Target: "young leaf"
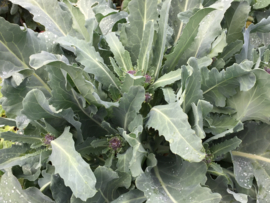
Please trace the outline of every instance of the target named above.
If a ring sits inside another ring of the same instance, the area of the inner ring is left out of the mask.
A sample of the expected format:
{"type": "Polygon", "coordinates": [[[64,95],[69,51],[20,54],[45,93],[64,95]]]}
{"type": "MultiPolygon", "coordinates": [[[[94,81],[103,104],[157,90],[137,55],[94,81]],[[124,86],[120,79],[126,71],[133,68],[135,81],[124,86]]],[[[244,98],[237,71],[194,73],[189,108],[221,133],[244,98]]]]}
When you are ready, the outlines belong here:
{"type": "Polygon", "coordinates": [[[55,168],[55,173],[58,173],[64,180],[66,186],[70,187],[74,195],[78,197],[84,201],[89,198],[94,196],[96,193],[95,185],[96,183],[96,178],[90,167],[82,158],[78,152],[76,152],[73,139],[72,140],[72,135],[69,131],[69,127],[66,127],[62,135],[58,138],[51,142],[52,148],[52,153],[49,159],[52,163],[55,168]]]}
{"type": "Polygon", "coordinates": [[[171,2],[173,0],[166,0],[162,5],[161,13],[160,18],[158,22],[159,26],[157,37],[157,42],[156,40],[155,45],[153,51],[153,61],[152,63],[154,67],[154,77],[156,81],[159,77],[160,70],[162,66],[162,62],[164,53],[165,51],[167,40],[167,34],[168,26],[169,13],[171,2]]]}
{"type": "Polygon", "coordinates": [[[233,138],[228,140],[227,140],[221,143],[215,145],[210,148],[211,153],[216,157],[220,156],[229,152],[235,149],[240,145],[242,141],[236,137],[233,138]]]}
{"type": "Polygon", "coordinates": [[[149,129],[151,127],[159,131],[159,134],[164,136],[167,141],[170,142],[171,151],[176,154],[182,157],[186,160],[193,162],[199,162],[204,158],[205,154],[202,152],[203,148],[200,138],[196,136],[194,131],[191,128],[190,124],[188,123],[187,116],[183,111],[179,103],[169,103],[171,104],[156,106],[152,108],[149,114],[149,119],[146,125],[149,129]]]}
{"type": "MultiPolygon", "coordinates": [[[[184,52],[193,42],[197,34],[201,20],[207,15],[215,9],[211,8],[206,8],[201,10],[200,10],[193,16],[191,18],[185,27],[182,34],[174,48],[172,52],[168,55],[166,55],[167,60],[166,61],[164,65],[164,72],[168,73],[169,72],[175,69],[175,67],[179,67],[179,63],[182,56],[183,56],[184,52]]],[[[186,62],[185,60],[184,65],[186,62]]]]}
{"type": "Polygon", "coordinates": [[[178,17],[178,14],[182,12],[185,12],[190,11],[196,8],[199,8],[201,4],[201,1],[199,0],[186,0],[182,1],[176,0],[172,0],[171,5],[169,16],[169,25],[173,27],[174,37],[174,43],[175,45],[178,41],[180,37],[185,26],[185,23],[181,21],[178,17]]]}
{"type": "Polygon", "coordinates": [[[113,118],[112,123],[113,122],[115,126],[120,127],[126,130],[128,129],[128,125],[133,121],[136,115],[139,111],[143,102],[145,99],[145,91],[143,87],[141,86],[134,86],[129,89],[129,92],[124,94],[124,96],[120,99],[119,103],[119,107],[113,107],[112,120],[113,118]]]}
{"type": "MultiPolygon", "coordinates": [[[[157,1],[155,0],[133,0],[128,4],[128,8],[130,13],[128,17],[129,23],[129,24],[125,29],[125,33],[128,38],[124,43],[123,39],[122,42],[131,55],[132,61],[134,64],[138,58],[140,50],[141,42],[142,37],[143,39],[143,34],[145,31],[147,27],[146,26],[149,21],[154,21],[156,20],[158,16],[157,9],[157,1]]],[[[121,37],[123,38],[123,33],[121,33],[121,37]]]]}
{"type": "Polygon", "coordinates": [[[134,132],[130,134],[126,134],[125,130],[121,133],[122,135],[132,148],[132,156],[130,160],[129,161],[129,168],[133,177],[136,177],[143,173],[142,167],[141,166],[144,159],[147,153],[143,147],[140,141],[139,137],[142,131],[142,126],[139,126],[138,128],[134,130],[134,132]]]}
{"type": "Polygon", "coordinates": [[[138,55],[137,69],[141,71],[144,75],[147,73],[149,65],[150,56],[152,52],[152,47],[154,35],[154,21],[152,20],[148,22],[147,22],[145,30],[144,30],[141,42],[139,56],[138,55]]]}
{"type": "Polygon", "coordinates": [[[164,87],[164,86],[172,84],[176,81],[180,80],[181,78],[181,73],[182,73],[181,69],[177,69],[177,70],[169,72],[170,73],[165,74],[158,79],[152,86],[155,90],[156,89],[160,87],[164,87]]]}
{"type": "Polygon", "coordinates": [[[202,139],[206,137],[203,127],[203,122],[205,117],[209,114],[213,107],[210,103],[203,100],[199,100],[196,107],[195,103],[193,103],[191,105],[194,117],[194,123],[192,128],[196,133],[196,135],[202,139]]]}
{"type": "Polygon", "coordinates": [[[101,83],[107,88],[112,84],[113,85],[117,88],[119,88],[120,82],[105,64],[103,59],[100,55],[90,43],[85,43],[85,41],[75,38],[68,36],[66,37],[62,37],[57,40],[58,43],[65,47],[65,46],[72,47],[76,47],[76,49],[75,53],[77,56],[76,60],[85,66],[84,70],[89,73],[94,74],[97,81],[101,83]]]}
{"type": "Polygon", "coordinates": [[[211,50],[211,46],[212,42],[216,39],[216,37],[220,35],[222,31],[221,25],[220,24],[224,16],[224,14],[229,7],[232,0],[230,0],[224,1],[220,0],[215,3],[209,8],[213,8],[217,9],[213,11],[203,18],[200,24],[198,29],[198,33],[194,40],[190,45],[183,53],[181,57],[182,58],[179,58],[178,64],[185,64],[188,59],[193,56],[197,58],[200,58],[206,56],[211,50]]]}
{"type": "Polygon", "coordinates": [[[124,48],[122,44],[114,33],[113,32],[106,35],[106,40],[110,48],[114,55],[114,57],[117,62],[118,66],[119,66],[123,73],[127,73],[129,70],[133,70],[133,69],[129,52],[127,52],[124,48]]]}
{"type": "MultiPolygon", "coordinates": [[[[86,25],[86,22],[85,17],[78,7],[73,6],[69,1],[70,0],[63,0],[64,3],[60,3],[60,4],[62,7],[66,7],[69,10],[70,14],[72,17],[73,24],[72,25],[73,29],[79,32],[86,41],[89,42],[92,37],[93,36],[90,36],[92,33],[88,31],[85,25],[86,25]]],[[[89,7],[88,9],[90,9],[89,7]]]]}
{"type": "Polygon", "coordinates": [[[200,70],[199,69],[198,64],[196,59],[192,57],[192,58],[189,59],[187,63],[193,70],[192,74],[186,79],[187,80],[182,79],[182,89],[180,89],[184,92],[181,95],[182,107],[184,112],[187,113],[191,108],[191,103],[197,103],[199,99],[203,99],[201,87],[201,83],[202,79],[200,70]]]}
{"type": "Polygon", "coordinates": [[[243,40],[243,35],[242,31],[245,26],[246,21],[251,8],[246,1],[241,1],[243,2],[233,2],[231,6],[227,11],[225,14],[225,17],[227,25],[227,43],[229,44],[234,42],[237,40],[243,40]]]}
{"type": "Polygon", "coordinates": [[[175,103],[176,101],[176,97],[175,93],[173,89],[169,87],[164,87],[166,88],[162,88],[163,93],[165,101],[168,103],[175,103]]]}

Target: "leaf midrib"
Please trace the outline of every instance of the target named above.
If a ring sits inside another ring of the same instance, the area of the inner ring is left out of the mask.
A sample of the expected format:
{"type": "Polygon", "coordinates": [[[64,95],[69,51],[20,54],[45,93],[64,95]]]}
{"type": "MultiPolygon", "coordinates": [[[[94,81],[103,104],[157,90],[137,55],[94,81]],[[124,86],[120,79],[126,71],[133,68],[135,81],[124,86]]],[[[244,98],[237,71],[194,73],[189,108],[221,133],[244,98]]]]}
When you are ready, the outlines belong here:
{"type": "Polygon", "coordinates": [[[258,160],[270,163],[270,158],[263,157],[255,154],[253,154],[237,151],[232,151],[232,153],[231,151],[232,155],[236,156],[243,157],[254,160],[258,160]]]}

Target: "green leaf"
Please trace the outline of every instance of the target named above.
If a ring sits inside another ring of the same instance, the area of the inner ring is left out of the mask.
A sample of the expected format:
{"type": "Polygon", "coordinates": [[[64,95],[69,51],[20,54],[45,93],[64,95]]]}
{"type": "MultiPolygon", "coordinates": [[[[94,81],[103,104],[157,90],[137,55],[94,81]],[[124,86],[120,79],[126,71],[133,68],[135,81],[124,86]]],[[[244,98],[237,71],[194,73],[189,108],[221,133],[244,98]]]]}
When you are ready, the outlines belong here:
{"type": "Polygon", "coordinates": [[[205,138],[206,135],[203,128],[203,123],[204,119],[211,111],[213,107],[209,102],[203,100],[199,100],[196,107],[195,103],[193,103],[191,105],[193,113],[194,119],[193,125],[192,128],[196,133],[196,135],[202,139],[205,138]]]}
{"type": "Polygon", "coordinates": [[[146,125],[149,129],[151,127],[159,131],[159,134],[164,136],[167,141],[170,142],[170,147],[172,152],[180,156],[189,161],[193,162],[197,162],[201,161],[204,157],[203,148],[200,138],[196,136],[194,131],[191,128],[190,123],[189,125],[187,115],[183,111],[179,103],[171,103],[167,105],[154,106],[151,110],[149,114],[149,119],[146,125]]]}
{"type": "Polygon", "coordinates": [[[251,188],[253,182],[253,178],[255,177],[258,187],[257,201],[262,201],[266,202],[270,201],[269,184],[270,165],[269,148],[269,134],[270,130],[269,125],[265,124],[257,124],[253,122],[247,124],[245,130],[241,132],[234,134],[242,140],[241,146],[235,150],[231,152],[233,162],[234,166],[234,171],[236,179],[240,186],[247,189],[251,188]]]}
{"type": "Polygon", "coordinates": [[[167,103],[175,103],[177,99],[176,100],[176,96],[175,93],[173,89],[169,87],[164,87],[166,88],[162,88],[162,93],[163,91],[164,98],[167,103]]]}
{"type": "Polygon", "coordinates": [[[16,121],[13,119],[6,118],[0,117],[0,125],[9,126],[16,126],[16,121]]]}
{"type": "Polygon", "coordinates": [[[163,59],[167,41],[167,32],[169,24],[168,25],[169,14],[171,2],[173,0],[166,0],[162,5],[162,7],[160,13],[161,13],[160,18],[158,22],[159,26],[158,30],[157,37],[154,47],[153,52],[153,59],[152,64],[154,67],[154,76],[156,81],[159,77],[160,70],[162,66],[163,59]]]}
{"type": "Polygon", "coordinates": [[[95,14],[92,8],[92,7],[96,2],[97,1],[89,0],[91,1],[87,0],[81,0],[77,2],[77,5],[78,7],[84,15],[86,20],[93,18],[95,18],[95,14]]]}
{"type": "Polygon", "coordinates": [[[174,43],[175,45],[178,41],[180,37],[185,26],[185,22],[184,24],[178,17],[178,14],[182,12],[190,11],[196,8],[199,8],[201,4],[201,1],[199,0],[186,0],[182,1],[176,0],[172,0],[171,5],[169,16],[169,22],[170,26],[172,26],[174,34],[174,43]]]}
{"type": "MultiPolygon", "coordinates": [[[[157,9],[157,1],[155,0],[133,0],[128,4],[128,8],[130,13],[128,17],[129,25],[124,28],[127,39],[126,41],[121,40],[124,45],[131,55],[132,61],[134,64],[137,60],[139,55],[141,43],[142,37],[143,39],[143,34],[147,28],[146,26],[149,21],[154,21],[156,20],[158,16],[157,9]]],[[[121,31],[121,38],[123,38],[123,34],[121,31]]]]}
{"type": "Polygon", "coordinates": [[[142,39],[141,41],[140,50],[137,63],[137,69],[143,73],[144,76],[148,71],[150,56],[152,52],[152,47],[154,35],[154,21],[152,20],[148,22],[147,23],[145,29],[143,33],[142,39]]]}
{"type": "Polygon", "coordinates": [[[142,126],[138,126],[131,134],[127,134],[125,130],[121,133],[122,135],[132,148],[132,156],[129,161],[129,168],[133,177],[136,177],[143,173],[142,167],[142,163],[147,153],[142,145],[140,141],[140,135],[142,132],[142,126]]]}
{"type": "Polygon", "coordinates": [[[86,43],[84,40],[80,40],[76,38],[70,37],[72,36],[66,36],[68,37],[64,37],[58,38],[57,42],[61,44],[63,46],[71,47],[75,47],[76,49],[75,53],[77,57],[76,60],[86,67],[83,69],[88,73],[94,74],[95,76],[95,80],[103,84],[105,88],[108,88],[111,84],[115,86],[115,87],[119,89],[120,82],[116,77],[105,64],[103,59],[100,55],[90,43],[86,43]]]}
{"type": "Polygon", "coordinates": [[[232,97],[228,99],[228,106],[236,110],[237,114],[236,112],[235,119],[240,120],[243,122],[249,120],[258,120],[269,124],[270,122],[269,118],[270,116],[270,107],[269,109],[270,96],[268,92],[268,88],[270,84],[270,75],[265,72],[264,70],[257,69],[253,71],[256,77],[256,81],[257,81],[253,88],[248,91],[240,92],[232,97]]]}
{"type": "Polygon", "coordinates": [[[225,18],[227,25],[227,43],[229,44],[234,42],[237,40],[243,40],[243,35],[242,31],[245,26],[247,18],[251,8],[248,3],[249,2],[243,1],[239,2],[232,2],[232,4],[225,14],[225,18]]]}
{"type": "Polygon", "coordinates": [[[169,72],[170,73],[165,74],[162,76],[152,85],[153,89],[156,89],[160,87],[164,87],[164,86],[172,84],[176,81],[180,80],[181,78],[181,73],[182,73],[181,69],[177,69],[177,70],[169,72]]]}
{"type": "Polygon", "coordinates": [[[118,65],[123,73],[127,73],[129,70],[133,70],[132,64],[129,52],[125,50],[122,44],[118,38],[117,37],[115,33],[112,32],[106,35],[106,40],[109,46],[110,46],[110,50],[112,51],[114,55],[114,59],[116,60],[118,65]]]}
{"type": "Polygon", "coordinates": [[[227,189],[227,191],[230,195],[231,193],[235,199],[236,200],[241,203],[248,203],[248,195],[239,193],[236,193],[232,191],[229,189],[227,189]]]}
{"type": "Polygon", "coordinates": [[[64,181],[57,173],[56,175],[52,175],[51,179],[50,188],[52,192],[52,195],[56,203],[67,202],[69,202],[71,197],[72,193],[71,189],[69,187],[65,186],[64,181]]]}
{"type": "Polygon", "coordinates": [[[214,178],[213,180],[211,176],[208,176],[206,184],[212,191],[212,192],[219,193],[222,197],[221,201],[222,203],[229,202],[236,202],[233,200],[235,200],[233,196],[227,192],[228,184],[228,180],[223,176],[218,176],[215,180],[214,178]]]}
{"type": "Polygon", "coordinates": [[[38,69],[44,65],[48,65],[62,69],[67,72],[80,93],[90,104],[103,105],[107,108],[111,106],[118,106],[114,104],[114,103],[102,101],[97,93],[97,89],[96,88],[92,83],[92,82],[86,72],[84,72],[81,68],[73,66],[66,64],[67,60],[64,56],[51,54],[52,53],[44,52],[44,51],[39,54],[35,54],[30,57],[30,64],[33,68],[38,69]]]}
{"type": "MultiPolygon", "coordinates": [[[[22,114],[26,115],[29,119],[33,121],[36,120],[45,119],[46,123],[47,123],[57,130],[58,132],[57,134],[61,132],[67,124],[68,123],[72,125],[76,128],[78,134],[77,138],[79,143],[83,141],[81,129],[81,123],[75,120],[74,117],[74,113],[72,109],[66,109],[59,112],[55,112],[57,111],[51,106],[49,106],[48,102],[45,97],[43,93],[39,90],[31,90],[26,96],[23,101],[23,107],[22,114]]],[[[50,132],[53,134],[56,132],[50,132]]]]}
{"type": "Polygon", "coordinates": [[[238,40],[234,42],[229,44],[225,47],[223,51],[220,55],[220,59],[221,58],[225,59],[223,60],[226,61],[233,56],[240,51],[243,45],[243,41],[239,40],[238,40]]]}
{"type": "Polygon", "coordinates": [[[128,130],[128,125],[132,122],[141,108],[142,103],[145,99],[145,91],[143,87],[141,86],[133,86],[129,89],[128,93],[124,93],[123,97],[120,99],[119,103],[119,107],[115,107],[113,108],[112,119],[113,124],[118,127],[124,128],[124,130],[128,130]]]}
{"type": "Polygon", "coordinates": [[[6,132],[1,133],[1,138],[3,138],[3,139],[15,142],[25,143],[32,144],[39,144],[43,143],[43,138],[40,136],[35,135],[31,136],[27,136],[20,134],[15,133],[10,131],[6,132]]]}
{"type": "MultiPolygon", "coordinates": [[[[210,8],[206,8],[201,10],[200,10],[193,16],[191,18],[185,27],[182,34],[174,48],[172,52],[168,55],[166,55],[167,60],[166,61],[164,67],[164,72],[168,73],[169,72],[179,65],[183,55],[186,49],[191,46],[192,42],[193,43],[198,31],[201,20],[207,15],[215,9],[210,8]]],[[[181,64],[185,64],[187,62],[185,61],[181,61],[181,64]]]]}
{"type": "Polygon", "coordinates": [[[268,0],[257,0],[255,4],[253,6],[254,9],[261,9],[267,7],[270,3],[268,0]]]}
{"type": "Polygon", "coordinates": [[[188,59],[193,56],[197,58],[200,58],[205,56],[210,53],[211,49],[211,45],[212,43],[216,38],[216,37],[220,35],[222,31],[221,24],[220,26],[222,19],[223,21],[224,14],[229,7],[232,0],[224,1],[220,0],[213,4],[210,8],[216,9],[203,18],[199,26],[197,35],[192,43],[184,52],[182,56],[178,62],[178,64],[185,64],[188,59]]]}
{"type": "Polygon", "coordinates": [[[217,106],[224,107],[227,98],[236,94],[239,87],[241,92],[247,91],[251,89],[255,84],[256,80],[255,76],[251,70],[253,63],[249,61],[246,61],[240,64],[234,64],[231,66],[220,72],[215,68],[209,70],[206,68],[201,68],[202,78],[202,86],[203,94],[204,98],[217,106]]]}
{"type": "MultiPolygon", "coordinates": [[[[21,30],[19,26],[14,24],[11,24],[0,17],[0,35],[1,33],[0,42],[0,52],[3,54],[0,54],[1,67],[0,69],[1,77],[5,78],[5,74],[11,75],[20,71],[30,71],[31,67],[29,65],[29,57],[33,54],[38,53],[42,50],[48,49],[48,51],[55,52],[53,43],[44,43],[43,35],[39,35],[39,37],[30,29],[21,30]],[[16,46],[13,45],[16,44],[16,46]]],[[[46,74],[42,69],[29,77],[29,81],[27,83],[27,87],[30,89],[34,87],[40,89],[49,97],[51,91],[46,82],[46,74]]],[[[48,34],[47,37],[51,38],[52,34],[48,34]]],[[[6,95],[4,92],[3,94],[4,98],[6,95]]]]}
{"type": "Polygon", "coordinates": [[[72,27],[73,22],[72,21],[72,16],[69,11],[64,11],[60,6],[58,2],[54,0],[11,0],[12,3],[17,4],[23,7],[28,10],[34,16],[33,19],[36,22],[38,22],[46,27],[46,31],[52,32],[58,36],[62,36],[71,35],[79,37],[80,36],[72,27]]]}
{"type": "Polygon", "coordinates": [[[72,17],[73,24],[72,25],[73,29],[79,32],[88,43],[92,37],[93,36],[89,36],[93,33],[88,33],[88,30],[86,28],[86,22],[85,17],[78,7],[73,6],[69,1],[70,0],[63,0],[64,3],[60,3],[60,4],[62,7],[66,7],[69,10],[70,14],[72,17]]]}
{"type": "Polygon", "coordinates": [[[117,162],[117,169],[116,171],[124,172],[126,173],[130,173],[129,165],[131,158],[132,160],[133,153],[132,155],[133,151],[131,146],[126,152],[122,154],[118,153],[117,156],[118,161],[117,162]]]}
{"type": "Polygon", "coordinates": [[[79,153],[75,151],[74,143],[71,132],[69,134],[69,127],[67,127],[61,136],[51,142],[52,148],[52,153],[50,157],[50,160],[55,168],[55,173],[58,173],[64,180],[66,186],[70,187],[74,195],[78,197],[84,201],[89,198],[94,196],[96,194],[95,183],[96,185],[96,180],[95,176],[90,167],[82,158],[79,153]]]}
{"type": "Polygon", "coordinates": [[[221,35],[218,36],[216,40],[212,43],[212,49],[211,51],[207,56],[211,58],[216,57],[219,53],[223,53],[223,49],[225,48],[227,44],[226,39],[226,35],[225,31],[222,31],[221,35]]]}
{"type": "MultiPolygon", "coordinates": [[[[68,90],[66,86],[67,82],[64,75],[63,76],[62,70],[54,67],[48,66],[47,70],[49,74],[50,81],[49,82],[50,87],[53,89],[52,93],[52,97],[49,101],[56,109],[56,110],[72,108],[75,114],[79,116],[79,120],[82,124],[81,128],[84,138],[89,137],[89,131],[92,135],[99,136],[104,135],[108,133],[108,130],[102,125],[103,124],[92,115],[96,113],[96,109],[92,106],[86,106],[84,98],[80,95],[73,89],[68,90]]],[[[84,78],[82,74],[75,79],[74,83],[79,86],[79,91],[82,89],[88,91],[90,91],[85,88],[89,87],[94,88],[87,81],[79,80],[84,78]],[[79,84],[83,84],[84,82],[85,86],[80,87],[79,84]]],[[[74,74],[83,73],[80,69],[71,67],[66,65],[66,66],[62,65],[63,69],[70,73],[74,74]]],[[[74,75],[70,75],[73,80],[74,75]]],[[[91,95],[86,96],[88,99],[91,95]]]]}
{"type": "MultiPolygon", "coordinates": [[[[147,198],[147,202],[151,203],[160,202],[186,203],[191,202],[204,202],[206,203],[219,202],[222,197],[217,193],[212,194],[211,190],[205,187],[201,187],[201,182],[203,185],[206,179],[205,175],[207,170],[206,166],[203,162],[197,163],[191,163],[184,161],[179,157],[174,156],[172,157],[158,157],[158,164],[156,163],[157,161],[152,161],[152,165],[147,168],[145,173],[138,177],[136,181],[136,185],[139,190],[143,191],[147,198]]],[[[152,154],[150,158],[154,159],[152,154]]]]}
{"type": "MultiPolygon", "coordinates": [[[[198,64],[196,59],[192,57],[187,62],[189,66],[193,71],[191,75],[185,80],[182,79],[182,87],[181,91],[183,91],[183,92],[180,99],[182,103],[182,107],[184,112],[187,113],[191,108],[191,104],[193,103],[197,103],[199,99],[203,99],[203,93],[201,89],[201,84],[202,80],[201,73],[199,69],[198,64]]],[[[184,69],[183,66],[182,69],[184,69]]]]}
{"type": "MultiPolygon", "coordinates": [[[[113,28],[116,24],[117,23],[120,21],[125,21],[126,17],[127,19],[128,14],[126,12],[120,11],[120,12],[113,14],[111,14],[103,18],[99,24],[99,26],[104,36],[105,35],[109,33],[112,32],[113,28]]],[[[116,11],[115,9],[114,12],[116,11]]],[[[102,10],[104,10],[103,8],[102,10]]]]}
{"type": "Polygon", "coordinates": [[[239,121],[233,116],[221,114],[212,114],[208,116],[204,119],[207,121],[207,125],[205,122],[205,126],[207,126],[207,128],[205,128],[205,132],[214,134],[215,135],[222,133],[229,129],[231,129],[238,125],[239,121]]]}
{"type": "MultiPolygon", "coordinates": [[[[119,196],[122,192],[120,188],[121,187],[123,187],[128,188],[130,185],[131,179],[130,175],[126,174],[127,173],[119,172],[117,173],[111,169],[103,166],[99,166],[95,171],[94,173],[97,180],[96,188],[98,192],[96,194],[94,197],[90,198],[86,201],[86,203],[90,203],[94,202],[97,203],[108,203],[115,199],[119,197],[119,196]]],[[[71,203],[82,203],[82,202],[79,198],[75,198],[73,194],[71,199],[71,203]]]]}
{"type": "Polygon", "coordinates": [[[227,140],[225,140],[225,141],[215,145],[211,146],[209,150],[211,151],[211,155],[212,154],[216,157],[220,156],[229,152],[235,149],[240,145],[242,141],[235,136],[234,138],[227,140]]]}
{"type": "Polygon", "coordinates": [[[11,148],[1,149],[0,152],[0,169],[7,169],[17,165],[21,166],[26,164],[29,163],[35,163],[39,160],[40,154],[45,150],[42,150],[30,153],[27,153],[29,149],[29,145],[25,144],[21,145],[12,145],[12,147],[11,148]]]}
{"type": "Polygon", "coordinates": [[[33,203],[39,203],[37,202],[47,203],[51,203],[55,202],[50,199],[50,198],[46,196],[36,188],[34,187],[30,187],[25,190],[23,190],[20,183],[17,179],[12,173],[10,169],[1,177],[0,188],[0,195],[2,198],[3,202],[10,202],[19,203],[17,202],[24,203],[29,203],[29,201],[33,203]]]}
{"type": "Polygon", "coordinates": [[[246,59],[251,60],[253,59],[253,55],[252,51],[255,46],[252,42],[251,44],[252,38],[249,36],[253,33],[266,33],[270,32],[270,28],[269,24],[270,20],[270,17],[266,18],[268,19],[263,19],[258,23],[254,25],[255,24],[252,24],[245,30],[244,35],[244,43],[243,47],[241,51],[238,55],[235,56],[237,64],[245,60],[246,59]]]}
{"type": "Polygon", "coordinates": [[[120,197],[110,203],[142,203],[146,201],[146,196],[145,198],[144,193],[139,190],[135,189],[134,190],[130,190],[130,191],[126,193],[121,195],[120,197]]]}

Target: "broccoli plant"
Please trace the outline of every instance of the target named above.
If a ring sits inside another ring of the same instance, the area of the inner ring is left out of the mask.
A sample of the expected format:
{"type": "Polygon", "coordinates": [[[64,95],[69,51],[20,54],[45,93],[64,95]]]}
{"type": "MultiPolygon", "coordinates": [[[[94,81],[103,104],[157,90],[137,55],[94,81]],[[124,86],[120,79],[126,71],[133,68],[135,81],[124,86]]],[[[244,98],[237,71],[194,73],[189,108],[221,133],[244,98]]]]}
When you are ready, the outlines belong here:
{"type": "Polygon", "coordinates": [[[1,101],[6,117],[0,119],[0,124],[4,126],[16,126],[17,131],[1,132],[1,138],[12,144],[0,150],[0,170],[4,173],[0,181],[0,202],[63,203],[124,203],[182,203],[203,202],[207,203],[228,202],[270,202],[269,184],[270,168],[270,125],[270,77],[269,73],[270,47],[270,31],[269,2],[264,0],[250,1],[216,0],[205,1],[197,0],[124,0],[121,12],[110,0],[9,0],[12,4],[29,11],[34,22],[44,28],[44,32],[33,29],[25,22],[23,26],[10,23],[0,16],[0,76],[3,80],[1,101]]]}

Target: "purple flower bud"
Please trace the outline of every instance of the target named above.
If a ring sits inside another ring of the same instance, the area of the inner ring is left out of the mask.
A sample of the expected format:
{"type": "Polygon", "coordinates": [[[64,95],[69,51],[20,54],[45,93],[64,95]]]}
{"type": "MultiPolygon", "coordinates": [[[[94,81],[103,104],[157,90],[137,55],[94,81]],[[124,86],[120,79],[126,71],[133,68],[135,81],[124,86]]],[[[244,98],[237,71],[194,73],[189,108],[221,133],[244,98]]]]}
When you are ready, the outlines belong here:
{"type": "Polygon", "coordinates": [[[121,145],[121,140],[119,138],[115,137],[113,137],[109,142],[109,147],[114,150],[116,151],[117,149],[121,148],[122,144],[121,145]]]}
{"type": "Polygon", "coordinates": [[[151,94],[147,93],[145,95],[145,102],[149,102],[151,99],[151,94]]]}
{"type": "Polygon", "coordinates": [[[48,134],[46,134],[44,142],[46,145],[50,145],[51,141],[55,140],[54,139],[54,137],[52,135],[48,134]]]}
{"type": "Polygon", "coordinates": [[[266,72],[270,74],[270,68],[266,67],[264,68],[266,72]]]}
{"type": "Polygon", "coordinates": [[[147,75],[145,75],[145,81],[146,83],[150,83],[151,79],[151,76],[147,75]]]}
{"type": "Polygon", "coordinates": [[[136,72],[137,71],[131,70],[126,73],[128,73],[134,75],[136,72]]]}

